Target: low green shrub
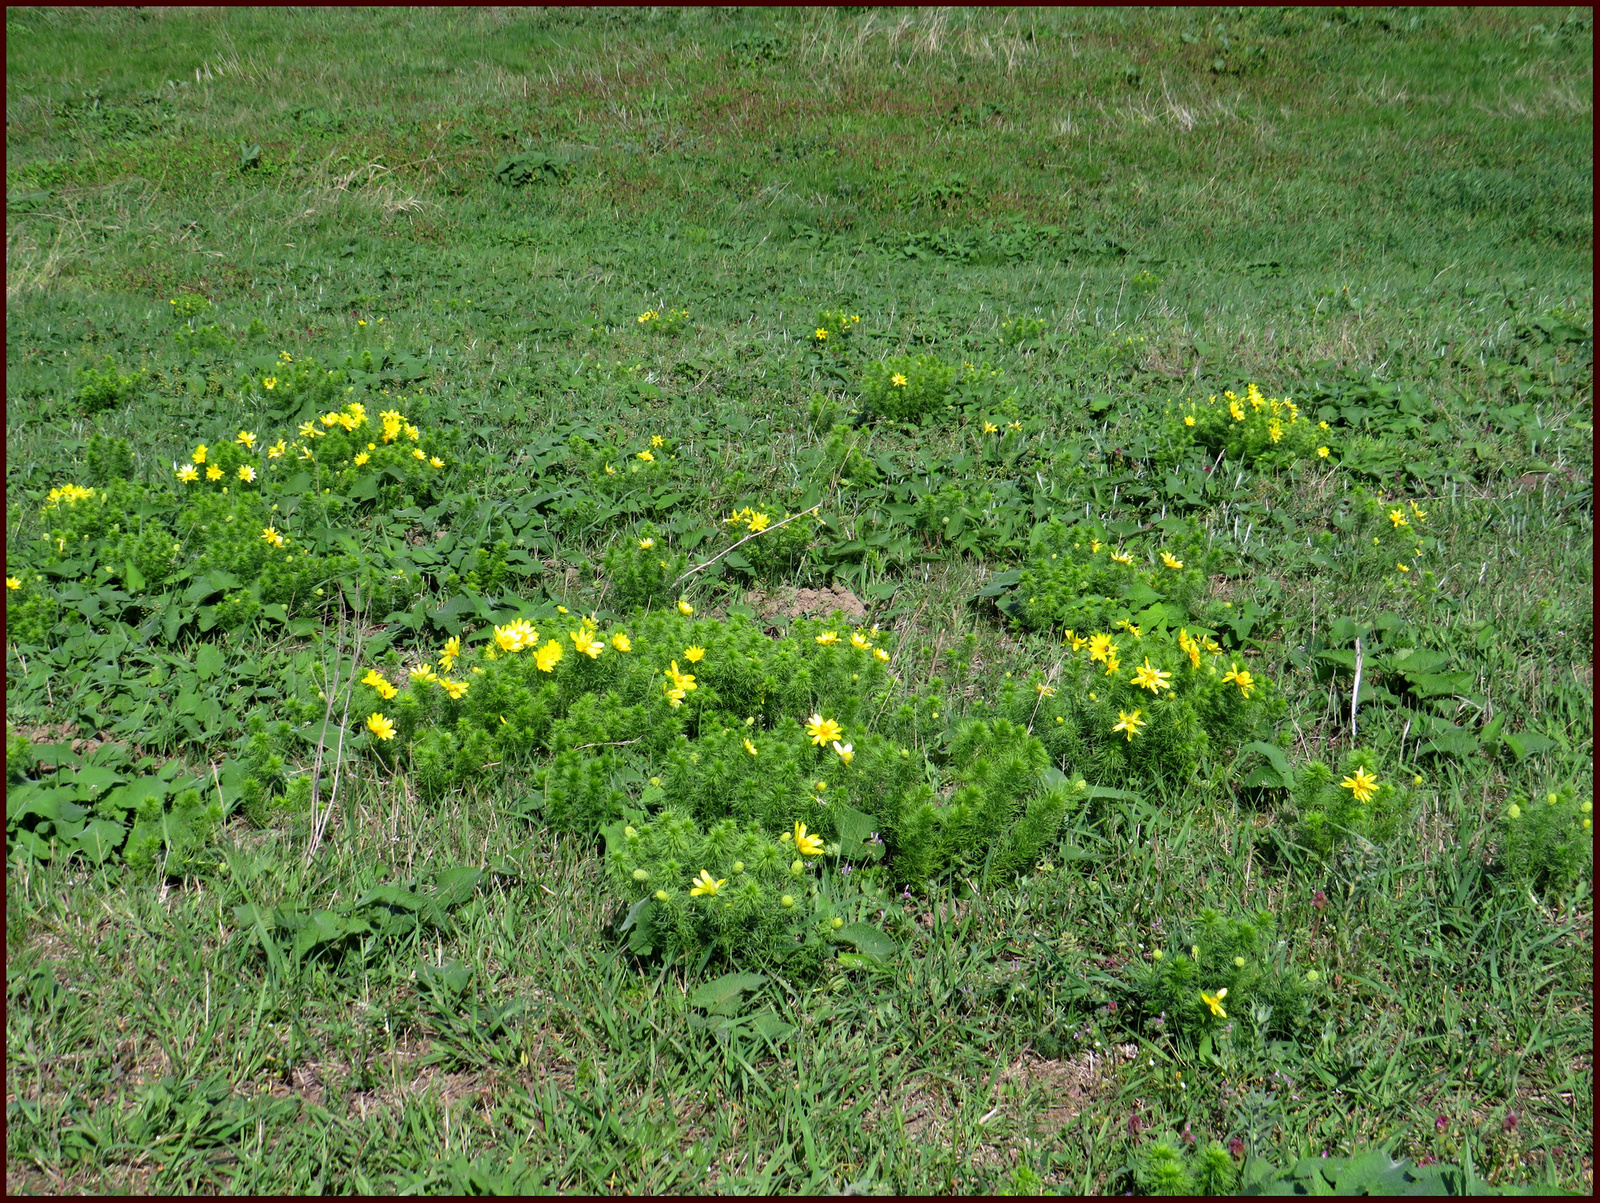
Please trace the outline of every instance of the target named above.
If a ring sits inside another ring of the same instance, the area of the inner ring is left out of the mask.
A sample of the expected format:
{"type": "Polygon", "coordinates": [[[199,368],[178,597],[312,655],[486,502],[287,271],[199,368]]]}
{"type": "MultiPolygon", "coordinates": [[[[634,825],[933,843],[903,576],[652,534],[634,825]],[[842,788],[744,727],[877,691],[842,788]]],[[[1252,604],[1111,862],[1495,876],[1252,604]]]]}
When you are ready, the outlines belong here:
{"type": "Polygon", "coordinates": [[[1227,1031],[1237,1040],[1250,1033],[1292,1035],[1300,1028],[1321,985],[1318,970],[1299,970],[1285,963],[1275,937],[1275,921],[1270,912],[1261,909],[1241,917],[1226,916],[1210,908],[1201,911],[1192,926],[1171,929],[1146,960],[1133,963],[1123,989],[1138,1018],[1152,1035],[1173,1039],[1191,1047],[1227,1031]]]}
{"type": "Polygon", "coordinates": [[[1586,797],[1580,801],[1568,786],[1539,796],[1518,796],[1504,812],[1500,860],[1503,871],[1514,881],[1540,891],[1560,891],[1570,888],[1592,864],[1592,801],[1586,797]]]}
{"type": "Polygon", "coordinates": [[[867,412],[901,422],[916,422],[944,406],[955,375],[955,368],[930,355],[896,356],[866,367],[863,380],[863,404],[867,412]]]}
{"type": "Polygon", "coordinates": [[[1222,567],[1222,553],[1209,547],[1200,525],[1192,520],[1163,532],[1158,542],[1144,548],[1113,536],[1099,522],[1067,523],[1054,517],[1034,530],[1026,564],[1003,608],[1015,622],[1035,630],[1072,628],[1079,631],[1112,626],[1125,619],[1144,626],[1216,621],[1220,614],[1220,603],[1204,607],[1209,575],[1222,567]]]}
{"type": "Polygon", "coordinates": [[[1230,389],[1219,398],[1212,396],[1202,403],[1192,401],[1168,409],[1172,437],[1178,446],[1198,446],[1232,460],[1280,467],[1309,456],[1318,457],[1320,447],[1328,445],[1328,432],[1303,416],[1291,399],[1266,398],[1256,384],[1250,382],[1242,399],[1230,389]]]}
{"type": "Polygon", "coordinates": [[[1320,761],[1310,761],[1296,771],[1291,795],[1296,843],[1325,858],[1353,838],[1378,844],[1392,837],[1405,817],[1409,792],[1391,780],[1380,779],[1376,754],[1357,748],[1344,755],[1338,773],[1320,761]]]}

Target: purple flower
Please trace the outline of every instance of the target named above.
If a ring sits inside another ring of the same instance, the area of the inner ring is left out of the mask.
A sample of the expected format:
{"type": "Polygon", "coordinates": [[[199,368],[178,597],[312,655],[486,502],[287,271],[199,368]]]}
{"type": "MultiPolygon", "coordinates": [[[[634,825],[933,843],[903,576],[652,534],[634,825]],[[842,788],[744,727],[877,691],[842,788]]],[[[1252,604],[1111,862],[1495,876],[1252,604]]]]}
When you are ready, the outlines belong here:
{"type": "Polygon", "coordinates": [[[1503,1121],[1503,1127],[1506,1132],[1518,1131],[1518,1118],[1515,1111],[1509,1111],[1503,1121]]]}
{"type": "Polygon", "coordinates": [[[1437,1116],[1435,1123],[1436,1132],[1443,1134],[1449,1127],[1449,1122],[1446,1116],[1442,1114],[1437,1116]]]}
{"type": "Polygon", "coordinates": [[[1228,1141],[1228,1148],[1230,1155],[1236,1158],[1242,1158],[1244,1154],[1244,1143],[1240,1137],[1234,1136],[1228,1141]]]}
{"type": "Polygon", "coordinates": [[[1191,1145],[1195,1143],[1196,1138],[1190,1129],[1190,1124],[1186,1120],[1181,1136],[1184,1142],[1191,1145]]]}
{"type": "Polygon", "coordinates": [[[1316,910],[1320,912],[1325,909],[1327,902],[1326,894],[1321,890],[1316,890],[1313,896],[1312,904],[1316,910]]]}

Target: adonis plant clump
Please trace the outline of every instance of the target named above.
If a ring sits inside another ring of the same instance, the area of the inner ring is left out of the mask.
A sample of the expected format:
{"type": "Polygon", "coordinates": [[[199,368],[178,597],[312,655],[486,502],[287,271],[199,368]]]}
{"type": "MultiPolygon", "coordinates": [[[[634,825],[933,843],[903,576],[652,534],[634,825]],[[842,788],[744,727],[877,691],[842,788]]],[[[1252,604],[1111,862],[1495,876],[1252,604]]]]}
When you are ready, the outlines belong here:
{"type": "Polygon", "coordinates": [[[704,899],[734,889],[751,940],[768,943],[780,916],[774,885],[731,865],[762,866],[761,841],[791,838],[859,865],[879,864],[887,880],[921,887],[955,866],[998,875],[1026,869],[1045,851],[1084,784],[1049,775],[1051,755],[1023,726],[999,718],[958,728],[942,771],[928,762],[913,705],[886,710],[890,653],[877,631],[835,622],[799,621],[784,638],[772,639],[749,620],[705,621],[666,610],[613,627],[571,616],[507,622],[478,638],[451,641],[436,659],[406,669],[370,670],[357,686],[372,752],[385,766],[410,761],[423,794],[437,796],[483,777],[486,765],[509,771],[549,758],[542,773],[545,820],[559,830],[593,835],[632,814],[636,831],[653,831],[651,809],[670,810],[678,844],[738,831],[741,853],[694,864],[681,857],[672,872],[647,857],[627,869],[649,871],[652,891],[667,890],[681,939],[731,940],[720,926],[682,928],[704,899]],[[687,893],[702,869],[711,875],[701,894],[687,893]],[[627,781],[651,781],[636,797],[627,781]]]}
{"type": "Polygon", "coordinates": [[[1208,575],[1221,566],[1221,552],[1208,548],[1198,522],[1174,524],[1171,530],[1133,537],[1118,537],[1096,523],[1067,524],[1054,517],[1034,531],[1027,563],[1003,608],[1017,622],[1029,628],[1086,631],[1128,620],[1149,624],[1152,619],[1172,625],[1201,620],[1212,613],[1203,607],[1208,575]]]}
{"type": "Polygon", "coordinates": [[[1201,402],[1190,401],[1168,408],[1173,436],[1180,445],[1198,444],[1211,452],[1225,454],[1227,458],[1261,464],[1284,465],[1308,456],[1317,457],[1318,447],[1327,445],[1327,435],[1288,398],[1267,398],[1253,382],[1242,397],[1230,390],[1201,402]]]}
{"type": "Polygon", "coordinates": [[[1147,629],[1125,619],[1109,629],[1066,632],[1058,664],[1027,682],[1007,681],[997,695],[995,712],[1029,728],[1057,763],[1065,763],[1094,780],[1157,779],[1176,784],[1190,780],[1203,761],[1218,762],[1273,721],[1286,705],[1275,686],[1203,631],[1147,629]]]}
{"type": "MultiPolygon", "coordinates": [[[[78,572],[100,584],[112,578],[134,597],[155,592],[168,582],[219,571],[235,577],[237,590],[225,596],[216,621],[226,629],[249,621],[266,605],[282,604],[292,611],[318,610],[331,600],[327,588],[342,579],[355,585],[370,612],[387,612],[415,595],[421,581],[403,571],[386,571],[379,560],[350,552],[327,532],[355,525],[364,508],[392,509],[406,497],[428,502],[440,487],[447,460],[417,426],[393,408],[371,416],[362,403],[353,402],[302,423],[293,434],[241,427],[183,448],[172,460],[171,472],[151,482],[113,474],[132,470],[125,444],[100,449],[97,486],[68,481],[49,490],[41,500],[40,521],[48,527],[19,557],[58,578],[78,572]]],[[[36,638],[49,635],[37,620],[42,602],[19,616],[36,638]]],[[[20,638],[21,627],[7,625],[20,638]]]]}
{"type": "Polygon", "coordinates": [[[1292,965],[1283,960],[1282,945],[1275,940],[1275,919],[1264,909],[1234,917],[1208,908],[1201,910],[1192,925],[1173,926],[1126,975],[1125,994],[1152,1037],[1167,1037],[1191,1043],[1206,1035],[1227,1034],[1240,1043],[1255,1033],[1292,1035],[1305,1018],[1320,977],[1315,969],[1292,965]]]}
{"type": "Polygon", "coordinates": [[[1327,856],[1353,837],[1378,842],[1394,836],[1410,792],[1382,770],[1374,753],[1356,748],[1343,758],[1337,771],[1319,761],[1310,761],[1297,771],[1292,795],[1296,820],[1295,841],[1318,854],[1327,856]]]}

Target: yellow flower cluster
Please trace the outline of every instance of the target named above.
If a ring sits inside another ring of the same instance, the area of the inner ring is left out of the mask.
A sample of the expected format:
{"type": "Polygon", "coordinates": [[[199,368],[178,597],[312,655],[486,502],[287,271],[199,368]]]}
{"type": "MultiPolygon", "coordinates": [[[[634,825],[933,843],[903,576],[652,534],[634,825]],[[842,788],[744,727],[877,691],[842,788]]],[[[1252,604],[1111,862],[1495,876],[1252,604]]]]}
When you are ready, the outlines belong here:
{"type": "Polygon", "coordinates": [[[84,487],[69,483],[50,490],[43,508],[47,509],[58,507],[62,501],[74,504],[78,501],[87,499],[93,496],[95,490],[91,487],[84,487]]]}
{"type": "MultiPolygon", "coordinates": [[[[871,651],[876,659],[886,663],[891,657],[886,650],[874,647],[872,640],[879,634],[878,629],[875,625],[870,631],[856,629],[849,638],[849,646],[860,651],[871,651]]],[[[839,644],[839,632],[828,630],[815,637],[815,642],[822,646],[832,647],[839,644]]]]}
{"type": "Polygon", "coordinates": [[[662,673],[670,679],[670,683],[663,683],[663,691],[670,705],[677,707],[682,705],[687,694],[698,688],[693,675],[679,671],[675,659],[667,670],[662,673]]]}
{"type": "Polygon", "coordinates": [[[745,524],[752,533],[758,533],[764,530],[770,525],[771,519],[770,515],[747,507],[736,511],[728,518],[723,520],[727,524],[745,524]]]}

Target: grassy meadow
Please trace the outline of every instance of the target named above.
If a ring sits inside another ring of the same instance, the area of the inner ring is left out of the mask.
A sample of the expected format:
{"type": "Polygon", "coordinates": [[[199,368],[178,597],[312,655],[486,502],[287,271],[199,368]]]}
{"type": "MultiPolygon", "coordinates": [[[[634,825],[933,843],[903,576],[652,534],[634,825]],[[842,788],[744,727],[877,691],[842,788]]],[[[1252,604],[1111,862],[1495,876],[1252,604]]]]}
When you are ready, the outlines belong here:
{"type": "Polygon", "coordinates": [[[7,9],[7,1172],[7,1193],[1236,1193],[1593,1191],[1592,19],[1586,8],[846,9],[7,9]]]}

